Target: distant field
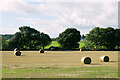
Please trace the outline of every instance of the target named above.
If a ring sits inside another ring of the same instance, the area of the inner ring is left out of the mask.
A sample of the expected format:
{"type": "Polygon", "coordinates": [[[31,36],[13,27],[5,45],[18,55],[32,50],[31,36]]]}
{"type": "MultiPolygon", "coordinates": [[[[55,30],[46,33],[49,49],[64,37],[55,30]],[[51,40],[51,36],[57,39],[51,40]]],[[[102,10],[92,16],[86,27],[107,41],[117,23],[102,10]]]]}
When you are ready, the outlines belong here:
{"type": "MultiPolygon", "coordinates": [[[[52,46],[56,47],[60,47],[60,46],[57,41],[52,41],[51,45],[45,47],[45,49],[47,49],[52,46]]],[[[80,48],[84,46],[85,45],[83,41],[80,41],[79,44],[80,44],[79,47],[80,48]]]]}
{"type": "Polygon", "coordinates": [[[23,55],[18,57],[13,55],[13,51],[3,51],[2,54],[2,64],[3,68],[2,77],[5,78],[117,78],[118,76],[118,52],[116,51],[82,51],[84,52],[76,51],[45,51],[45,53],[43,54],[41,54],[37,51],[21,51],[23,55]],[[80,59],[85,56],[87,56],[91,57],[92,61],[92,63],[88,65],[80,63],[80,59]],[[99,57],[105,55],[106,55],[110,57],[110,62],[100,62],[100,61],[99,57]]]}
{"type": "Polygon", "coordinates": [[[45,47],[45,49],[47,49],[52,46],[57,47],[61,46],[56,42],[58,41],[52,41],[51,45],[45,47]]]}

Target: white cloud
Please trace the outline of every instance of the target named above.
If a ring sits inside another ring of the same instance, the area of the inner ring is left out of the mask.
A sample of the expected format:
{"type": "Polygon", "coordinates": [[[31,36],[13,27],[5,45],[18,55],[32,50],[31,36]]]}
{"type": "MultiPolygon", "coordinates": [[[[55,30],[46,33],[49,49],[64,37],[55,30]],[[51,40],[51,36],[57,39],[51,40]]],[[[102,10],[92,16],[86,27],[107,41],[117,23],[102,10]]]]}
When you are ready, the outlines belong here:
{"type": "Polygon", "coordinates": [[[35,7],[37,6],[33,5],[27,3],[22,0],[16,0],[18,1],[12,0],[13,1],[7,0],[1,0],[0,7],[1,12],[2,11],[11,12],[22,14],[26,15],[29,14],[34,14],[39,12],[39,10],[35,7]]]}
{"type": "MultiPolygon", "coordinates": [[[[29,2],[118,2],[120,0],[29,0],[29,2]]],[[[28,0],[23,0],[26,1],[28,0]]]]}
{"type": "Polygon", "coordinates": [[[59,22],[60,21],[54,20],[51,21],[47,20],[36,19],[28,18],[17,18],[20,20],[25,21],[23,22],[27,25],[29,25],[33,27],[41,32],[47,33],[48,34],[52,37],[54,37],[55,35],[55,37],[59,35],[59,33],[63,31],[65,27],[60,25],[59,22]]]}
{"type": "Polygon", "coordinates": [[[118,18],[117,2],[51,2],[35,4],[28,3],[21,0],[18,1],[20,2],[9,2],[7,3],[3,1],[3,4],[4,8],[0,8],[0,10],[6,11],[9,12],[15,12],[20,14],[29,15],[29,14],[33,16],[37,14],[43,14],[47,16],[51,16],[57,18],[53,20],[44,20],[37,18],[39,19],[34,19],[30,17],[28,18],[23,18],[25,17],[17,18],[21,21],[23,21],[23,23],[33,26],[37,29],[39,30],[47,33],[53,37],[55,36],[59,36],[57,35],[64,30],[69,27],[75,27],[81,31],[82,33],[86,34],[92,27],[93,26],[100,26],[104,27],[111,26],[117,26],[117,16],[118,18]]]}

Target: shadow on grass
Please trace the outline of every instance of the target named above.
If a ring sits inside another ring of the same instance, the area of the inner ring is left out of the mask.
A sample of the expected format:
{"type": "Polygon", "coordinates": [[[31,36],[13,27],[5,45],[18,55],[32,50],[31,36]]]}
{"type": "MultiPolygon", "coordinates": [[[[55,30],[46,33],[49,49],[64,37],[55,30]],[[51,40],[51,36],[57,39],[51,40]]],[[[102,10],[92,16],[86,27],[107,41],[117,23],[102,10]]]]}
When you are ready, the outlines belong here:
{"type": "Polygon", "coordinates": [[[91,63],[93,64],[89,64],[92,65],[102,65],[98,63],[91,63]]]}
{"type": "Polygon", "coordinates": [[[27,56],[25,55],[20,55],[23,56],[27,56]]]}
{"type": "Polygon", "coordinates": [[[119,61],[108,61],[111,63],[117,62],[119,61]]]}

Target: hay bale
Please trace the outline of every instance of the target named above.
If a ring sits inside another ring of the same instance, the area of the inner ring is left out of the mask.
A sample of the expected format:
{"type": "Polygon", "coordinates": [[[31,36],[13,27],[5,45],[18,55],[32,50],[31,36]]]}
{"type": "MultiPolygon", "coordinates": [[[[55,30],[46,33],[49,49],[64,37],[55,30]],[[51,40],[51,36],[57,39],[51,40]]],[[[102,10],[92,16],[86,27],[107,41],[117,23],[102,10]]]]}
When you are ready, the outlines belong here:
{"type": "Polygon", "coordinates": [[[15,48],[14,51],[14,55],[19,56],[21,56],[21,53],[19,49],[17,48],[15,48]]]}
{"type": "Polygon", "coordinates": [[[44,50],[42,49],[39,50],[40,53],[44,53],[44,50]]]}
{"type": "Polygon", "coordinates": [[[109,62],[109,57],[107,56],[101,56],[100,59],[101,62],[109,62]]]}
{"type": "Polygon", "coordinates": [[[14,55],[19,56],[21,56],[21,52],[20,51],[16,51],[15,50],[14,55]]]}
{"type": "Polygon", "coordinates": [[[90,64],[91,62],[91,58],[89,57],[84,57],[81,59],[81,63],[86,64],[90,64]]]}

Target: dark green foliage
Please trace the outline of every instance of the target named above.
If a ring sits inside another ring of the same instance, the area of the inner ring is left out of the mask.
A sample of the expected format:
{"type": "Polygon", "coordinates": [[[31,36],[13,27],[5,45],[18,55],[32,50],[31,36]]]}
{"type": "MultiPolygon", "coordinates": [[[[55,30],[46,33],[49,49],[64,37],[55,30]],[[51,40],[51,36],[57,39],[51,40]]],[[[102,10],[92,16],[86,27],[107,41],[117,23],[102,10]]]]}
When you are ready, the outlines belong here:
{"type": "Polygon", "coordinates": [[[103,46],[104,46],[109,50],[114,50],[116,46],[115,37],[116,39],[115,35],[115,31],[114,28],[109,27],[104,29],[103,28],[103,33],[102,37],[103,41],[103,46]]]}
{"type": "Polygon", "coordinates": [[[1,36],[4,37],[5,40],[8,40],[12,38],[13,37],[12,33],[10,36],[10,34],[6,34],[1,36]]]}
{"type": "Polygon", "coordinates": [[[12,49],[17,48],[15,47],[19,48],[23,46],[22,43],[23,40],[22,39],[21,33],[19,32],[15,33],[15,35],[13,36],[14,37],[10,39],[9,43],[9,47],[12,49]]]}
{"type": "Polygon", "coordinates": [[[27,26],[24,26],[19,28],[20,31],[16,33],[15,34],[13,37],[14,38],[11,38],[9,42],[9,47],[10,45],[11,49],[17,48],[24,49],[39,49],[40,47],[38,46],[43,46],[43,47],[49,44],[50,44],[51,40],[49,36],[47,34],[41,33],[33,28],[31,28],[27,26]]]}
{"type": "Polygon", "coordinates": [[[78,42],[80,41],[81,37],[80,32],[74,28],[69,28],[67,29],[63,32],[60,34],[59,33],[59,38],[58,36],[57,41],[63,48],[68,49],[72,49],[79,48],[79,43],[78,42]]]}
{"type": "Polygon", "coordinates": [[[52,41],[50,37],[49,36],[49,35],[42,33],[40,34],[41,44],[42,48],[44,49],[45,46],[50,45],[52,41]]]}
{"type": "Polygon", "coordinates": [[[4,37],[0,37],[1,38],[3,39],[1,39],[0,40],[2,40],[2,45],[0,45],[1,46],[0,50],[1,48],[3,50],[8,48],[8,44],[4,37]]]}
{"type": "Polygon", "coordinates": [[[31,28],[27,26],[22,26],[24,27],[20,27],[19,29],[21,33],[22,39],[23,39],[22,42],[23,44],[21,45],[24,45],[23,48],[28,47],[28,49],[33,49],[37,48],[37,45],[38,47],[41,43],[40,42],[41,38],[40,40],[40,32],[36,30],[33,28],[31,28]]]}
{"type": "Polygon", "coordinates": [[[86,40],[88,40],[91,44],[93,42],[96,47],[97,47],[101,44],[102,40],[101,42],[100,28],[98,27],[96,27],[92,29],[89,33],[89,34],[86,35],[86,40]]]}
{"type": "Polygon", "coordinates": [[[89,33],[89,34],[86,35],[86,40],[91,42],[91,44],[92,42],[94,46],[95,45],[97,49],[102,48],[103,47],[108,49],[109,50],[114,50],[117,44],[119,45],[120,37],[118,36],[119,32],[118,30],[120,29],[116,29],[115,31],[115,29],[110,27],[106,28],[102,28],[96,27],[92,29],[89,33]]]}
{"type": "Polygon", "coordinates": [[[95,47],[94,43],[90,41],[86,40],[83,42],[85,43],[85,47],[89,49],[94,49],[95,47]]]}
{"type": "Polygon", "coordinates": [[[81,36],[81,40],[85,40],[85,35],[84,34],[81,36]]]}
{"type": "Polygon", "coordinates": [[[119,50],[120,48],[119,49],[120,45],[120,29],[116,29],[116,31],[115,38],[116,36],[115,40],[116,38],[115,42],[116,40],[116,45],[119,50]]]}

